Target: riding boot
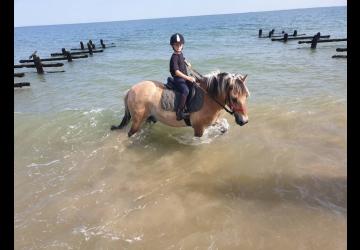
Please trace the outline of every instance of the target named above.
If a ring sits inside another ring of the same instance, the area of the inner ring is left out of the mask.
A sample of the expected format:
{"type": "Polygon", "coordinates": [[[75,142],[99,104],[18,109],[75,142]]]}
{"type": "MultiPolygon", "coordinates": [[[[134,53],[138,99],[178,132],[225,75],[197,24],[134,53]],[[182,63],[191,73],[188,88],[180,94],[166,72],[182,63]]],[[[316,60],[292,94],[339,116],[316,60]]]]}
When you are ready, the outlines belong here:
{"type": "Polygon", "coordinates": [[[181,95],[180,100],[176,113],[176,119],[178,120],[183,120],[185,115],[184,115],[183,111],[185,107],[187,96],[185,95],[181,95]]]}

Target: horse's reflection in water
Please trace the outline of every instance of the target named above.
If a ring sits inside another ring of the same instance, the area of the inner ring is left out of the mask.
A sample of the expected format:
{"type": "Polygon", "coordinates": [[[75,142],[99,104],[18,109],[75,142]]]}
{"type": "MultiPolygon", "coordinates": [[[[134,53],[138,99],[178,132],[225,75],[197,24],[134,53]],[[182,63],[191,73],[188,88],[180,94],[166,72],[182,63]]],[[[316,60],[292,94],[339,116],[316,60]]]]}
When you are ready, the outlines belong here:
{"type": "MultiPolygon", "coordinates": [[[[206,91],[201,109],[195,112],[189,114],[189,119],[194,130],[194,135],[200,137],[203,135],[205,128],[215,123],[219,116],[221,111],[226,105],[230,107],[230,111],[235,117],[236,123],[241,126],[248,122],[248,117],[246,105],[247,98],[250,94],[245,82],[247,78],[239,74],[213,72],[213,73],[204,76],[199,82],[200,89],[206,91]]],[[[132,119],[132,124],[128,134],[129,137],[138,131],[143,123],[147,120],[152,121],[159,121],[169,126],[178,127],[182,127],[187,126],[184,120],[176,121],[176,112],[164,110],[161,105],[161,97],[163,92],[166,88],[163,84],[157,81],[142,81],[133,86],[127,93],[124,100],[125,104],[125,114],[119,126],[111,126],[111,130],[124,128],[132,119]]]]}

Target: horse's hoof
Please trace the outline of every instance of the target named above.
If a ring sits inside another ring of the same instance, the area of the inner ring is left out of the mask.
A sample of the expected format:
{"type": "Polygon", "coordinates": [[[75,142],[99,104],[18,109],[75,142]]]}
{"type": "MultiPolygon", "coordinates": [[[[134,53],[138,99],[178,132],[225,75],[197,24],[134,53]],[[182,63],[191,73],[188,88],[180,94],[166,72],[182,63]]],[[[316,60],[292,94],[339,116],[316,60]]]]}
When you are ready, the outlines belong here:
{"type": "Polygon", "coordinates": [[[111,130],[115,130],[118,129],[118,126],[112,125],[111,128],[111,130]]]}

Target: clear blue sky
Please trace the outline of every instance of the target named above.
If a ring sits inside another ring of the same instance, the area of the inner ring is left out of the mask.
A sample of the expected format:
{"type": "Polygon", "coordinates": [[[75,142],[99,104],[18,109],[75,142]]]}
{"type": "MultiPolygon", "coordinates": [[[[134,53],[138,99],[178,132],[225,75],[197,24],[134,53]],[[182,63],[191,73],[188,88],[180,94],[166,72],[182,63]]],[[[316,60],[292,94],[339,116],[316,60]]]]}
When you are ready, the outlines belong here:
{"type": "Polygon", "coordinates": [[[30,0],[14,0],[14,27],[24,26],[60,24],[114,21],[144,19],[155,18],[206,15],[217,14],[238,13],[262,11],[304,8],[336,6],[347,6],[347,0],[215,0],[113,0],[30,0]]]}

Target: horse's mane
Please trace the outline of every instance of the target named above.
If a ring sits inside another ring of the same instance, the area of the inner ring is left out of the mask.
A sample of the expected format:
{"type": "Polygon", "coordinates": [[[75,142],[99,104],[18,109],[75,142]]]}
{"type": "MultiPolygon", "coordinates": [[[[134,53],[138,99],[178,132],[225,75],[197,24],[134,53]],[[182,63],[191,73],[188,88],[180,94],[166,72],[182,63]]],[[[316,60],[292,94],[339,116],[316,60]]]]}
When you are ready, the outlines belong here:
{"type": "Polygon", "coordinates": [[[225,72],[215,71],[204,76],[203,81],[205,82],[208,93],[213,96],[216,97],[225,96],[228,91],[230,86],[234,87],[235,92],[236,91],[240,93],[240,95],[247,94],[249,97],[250,93],[246,86],[242,81],[243,76],[240,74],[233,74],[225,72]]]}

